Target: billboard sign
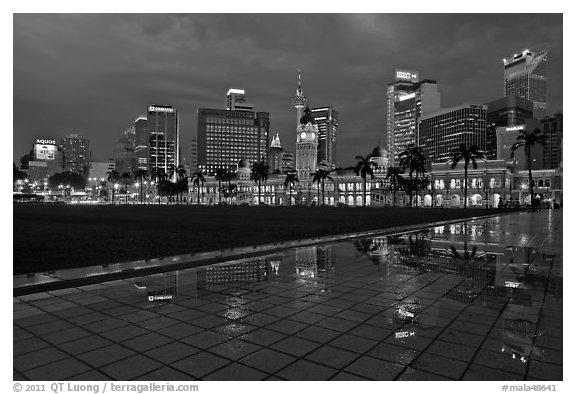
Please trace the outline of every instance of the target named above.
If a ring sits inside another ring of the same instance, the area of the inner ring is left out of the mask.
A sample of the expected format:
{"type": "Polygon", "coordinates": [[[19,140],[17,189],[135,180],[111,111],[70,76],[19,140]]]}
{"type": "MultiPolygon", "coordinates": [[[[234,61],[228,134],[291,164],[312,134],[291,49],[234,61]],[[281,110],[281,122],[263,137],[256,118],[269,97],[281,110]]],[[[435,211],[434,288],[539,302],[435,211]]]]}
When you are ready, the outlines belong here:
{"type": "Polygon", "coordinates": [[[397,81],[403,81],[418,82],[419,80],[419,76],[417,71],[400,69],[396,69],[395,72],[395,77],[397,81]]]}
{"type": "Polygon", "coordinates": [[[159,112],[174,113],[174,108],[170,107],[163,107],[153,106],[149,106],[149,112],[159,112]]]}
{"type": "Polygon", "coordinates": [[[57,149],[55,140],[47,139],[37,139],[34,145],[34,154],[35,160],[55,160],[55,153],[57,149]]]}

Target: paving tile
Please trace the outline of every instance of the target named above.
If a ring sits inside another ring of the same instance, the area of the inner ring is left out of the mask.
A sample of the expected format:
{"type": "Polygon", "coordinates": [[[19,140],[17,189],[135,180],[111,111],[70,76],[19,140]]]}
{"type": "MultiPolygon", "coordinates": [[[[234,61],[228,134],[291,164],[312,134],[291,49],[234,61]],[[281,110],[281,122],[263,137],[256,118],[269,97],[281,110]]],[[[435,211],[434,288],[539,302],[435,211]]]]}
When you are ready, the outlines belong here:
{"type": "Polygon", "coordinates": [[[231,322],[215,328],[213,330],[233,337],[237,337],[243,335],[256,329],[258,327],[236,321],[231,322]]]}
{"type": "Polygon", "coordinates": [[[93,369],[86,372],[81,373],[68,378],[65,380],[76,381],[110,381],[111,379],[110,377],[94,369],[93,369]]]}
{"type": "Polygon", "coordinates": [[[340,332],[321,327],[315,326],[310,326],[300,331],[295,334],[293,334],[299,338],[302,338],[322,343],[326,343],[333,339],[341,334],[340,332]]]}
{"type": "Polygon", "coordinates": [[[213,315],[209,315],[197,318],[189,322],[195,325],[207,329],[216,328],[214,327],[221,326],[229,321],[224,317],[213,315]]]}
{"type": "Polygon", "coordinates": [[[402,381],[448,381],[453,380],[445,376],[438,375],[409,367],[398,376],[395,380],[402,381]]]}
{"type": "Polygon", "coordinates": [[[309,326],[306,324],[287,319],[283,319],[270,324],[266,326],[266,328],[272,330],[291,335],[309,326]]]}
{"type": "Polygon", "coordinates": [[[322,320],[326,318],[326,316],[322,314],[319,314],[307,311],[303,311],[292,315],[288,319],[293,320],[309,325],[315,324],[322,320]]]}
{"type": "Polygon", "coordinates": [[[201,378],[201,377],[217,370],[226,365],[231,363],[231,361],[219,356],[206,352],[201,352],[171,364],[171,367],[181,371],[196,378],[201,378]]]}
{"type": "Polygon", "coordinates": [[[327,317],[314,325],[318,325],[316,326],[327,328],[341,332],[347,332],[361,323],[358,322],[344,319],[335,317],[327,317]]]}
{"type": "Polygon", "coordinates": [[[57,361],[68,357],[65,353],[59,350],[54,347],[48,347],[33,352],[13,357],[13,364],[14,368],[24,372],[30,369],[36,368],[43,365],[56,362],[57,361]]]}
{"type": "Polygon", "coordinates": [[[538,361],[531,361],[529,369],[527,374],[529,378],[535,378],[544,380],[557,381],[563,381],[563,370],[562,366],[557,365],[538,361]]]}
{"type": "Polygon", "coordinates": [[[237,360],[262,348],[257,345],[244,341],[240,339],[233,339],[215,346],[210,348],[210,352],[214,353],[226,358],[233,360],[237,360]]]}
{"type": "Polygon", "coordinates": [[[338,370],[325,366],[301,359],[283,369],[275,374],[275,375],[290,381],[318,381],[327,380],[331,377],[337,374],[338,370]]]}
{"type": "Polygon", "coordinates": [[[355,352],[362,354],[366,352],[371,348],[378,343],[377,341],[370,339],[348,334],[345,334],[333,340],[329,344],[332,346],[355,352]]]}
{"type": "Polygon", "coordinates": [[[467,363],[457,360],[428,353],[421,353],[410,366],[415,369],[416,369],[435,374],[440,375],[453,379],[459,379],[462,375],[467,366],[467,363]]]}
{"type": "Polygon", "coordinates": [[[173,319],[164,316],[160,316],[155,318],[138,322],[137,325],[152,331],[154,331],[172,326],[173,325],[179,323],[179,320],[173,319]]]}
{"type": "Polygon", "coordinates": [[[159,334],[175,339],[179,339],[187,337],[205,330],[203,328],[186,323],[180,323],[178,324],[172,325],[168,327],[160,329],[156,331],[159,334]]]}
{"type": "Polygon", "coordinates": [[[140,336],[149,333],[149,331],[141,327],[134,325],[127,325],[121,327],[106,331],[100,334],[104,337],[110,340],[119,342],[140,336]]]}
{"type": "Polygon", "coordinates": [[[418,351],[395,345],[386,343],[380,343],[366,354],[369,356],[391,362],[404,365],[409,365],[419,353],[418,351]]]}
{"type": "Polygon", "coordinates": [[[27,353],[41,349],[50,346],[50,344],[36,337],[29,337],[29,338],[13,343],[13,355],[15,356],[27,353]]]}
{"type": "Polygon", "coordinates": [[[354,360],[360,356],[358,354],[334,347],[328,346],[323,346],[311,353],[304,357],[308,360],[334,368],[339,370],[343,368],[349,364],[354,360]]]}
{"type": "Polygon", "coordinates": [[[436,340],[425,350],[430,353],[450,358],[466,362],[469,362],[474,356],[477,349],[472,347],[458,344],[436,340]]]}
{"type": "Polygon", "coordinates": [[[87,363],[95,367],[100,367],[134,355],[135,352],[122,346],[114,344],[114,345],[109,346],[91,351],[83,354],[78,355],[78,358],[87,363]]]}
{"type": "Polygon", "coordinates": [[[523,380],[523,376],[514,374],[509,372],[491,368],[483,366],[476,364],[470,364],[464,374],[461,380],[470,381],[504,381],[523,380]]]}
{"type": "Polygon", "coordinates": [[[146,356],[147,356],[157,361],[167,364],[169,364],[197,353],[201,350],[194,347],[180,342],[174,341],[145,352],[146,356]]]}
{"type": "Polygon", "coordinates": [[[378,341],[381,341],[393,334],[394,330],[390,328],[372,326],[368,325],[360,325],[348,331],[348,335],[349,334],[366,338],[378,341]]]}
{"type": "Polygon", "coordinates": [[[318,343],[303,339],[291,336],[270,346],[270,348],[299,357],[301,357],[315,349],[321,345],[318,343]]]}
{"type": "Polygon", "coordinates": [[[268,374],[262,372],[244,365],[236,363],[232,363],[215,372],[212,373],[204,377],[203,380],[224,381],[258,381],[263,379],[269,376],[268,374]]]}
{"type": "Polygon", "coordinates": [[[164,345],[173,341],[173,338],[166,337],[156,333],[148,333],[129,340],[122,341],[122,345],[132,349],[138,352],[146,352],[147,350],[155,348],[164,345]]]}
{"type": "Polygon", "coordinates": [[[89,336],[81,338],[61,344],[60,348],[69,353],[75,355],[85,353],[95,349],[107,346],[112,344],[112,342],[108,340],[98,336],[89,336]]]}
{"type": "Polygon", "coordinates": [[[275,351],[268,348],[263,348],[241,359],[239,362],[258,369],[264,372],[270,373],[274,373],[283,368],[287,365],[295,361],[296,357],[275,351]]]}
{"type": "Polygon", "coordinates": [[[26,375],[33,380],[63,380],[90,370],[91,368],[87,365],[73,358],[67,358],[62,360],[53,362],[43,366],[26,371],[26,375]]]}
{"type": "Polygon", "coordinates": [[[510,372],[520,375],[525,375],[527,365],[518,358],[513,358],[512,354],[501,352],[494,352],[482,349],[480,349],[472,361],[475,364],[486,366],[492,368],[510,372]]]}
{"type": "Polygon", "coordinates": [[[344,371],[351,373],[373,380],[392,380],[404,369],[403,365],[393,363],[367,356],[363,356],[345,368],[344,371]]]}
{"type": "Polygon", "coordinates": [[[112,363],[101,368],[101,371],[117,380],[132,380],[142,375],[150,373],[150,372],[163,366],[162,364],[147,357],[140,355],[137,355],[112,363]]]}
{"type": "Polygon", "coordinates": [[[186,374],[181,371],[168,367],[162,367],[151,372],[144,374],[134,380],[153,381],[187,381],[194,380],[194,378],[186,374]]]}
{"type": "Polygon", "coordinates": [[[372,380],[360,376],[345,372],[341,372],[329,379],[332,381],[367,381],[372,380]]]}
{"type": "Polygon", "coordinates": [[[276,331],[269,330],[264,328],[259,329],[255,330],[248,333],[240,336],[239,338],[243,340],[263,346],[267,346],[286,338],[287,335],[276,331]]]}
{"type": "Polygon", "coordinates": [[[180,341],[201,349],[206,349],[232,339],[232,337],[224,334],[212,331],[207,330],[184,338],[181,338],[180,341]]]}
{"type": "Polygon", "coordinates": [[[452,343],[476,347],[480,346],[484,338],[483,336],[447,329],[438,336],[438,339],[451,343],[452,343]]]}

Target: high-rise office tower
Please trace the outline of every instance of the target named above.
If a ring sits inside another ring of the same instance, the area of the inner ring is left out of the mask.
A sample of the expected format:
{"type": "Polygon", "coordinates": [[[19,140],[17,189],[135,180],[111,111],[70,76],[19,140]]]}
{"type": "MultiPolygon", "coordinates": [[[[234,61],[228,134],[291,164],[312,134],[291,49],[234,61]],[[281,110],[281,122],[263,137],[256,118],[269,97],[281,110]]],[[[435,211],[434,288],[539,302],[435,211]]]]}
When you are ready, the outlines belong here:
{"type": "Polygon", "coordinates": [[[63,167],[65,171],[69,171],[80,174],[86,177],[88,176],[90,167],[90,148],[88,139],[77,134],[69,134],[61,140],[61,144],[63,156],[63,167]]]}
{"type": "Polygon", "coordinates": [[[198,170],[198,141],[196,137],[191,138],[190,153],[190,157],[188,165],[189,165],[189,174],[191,174],[198,170]]]}
{"type": "Polygon", "coordinates": [[[311,112],[318,129],[318,153],[317,160],[318,164],[324,163],[326,165],[333,168],[336,167],[335,162],[335,153],[336,133],[338,125],[338,112],[332,106],[328,107],[311,108],[311,112]]]}
{"type": "Polygon", "coordinates": [[[179,136],[178,115],[176,110],[171,105],[152,105],[148,107],[147,122],[147,131],[149,135],[148,147],[149,149],[149,170],[151,173],[158,170],[162,170],[167,174],[171,173],[172,168],[178,167],[180,163],[179,153],[179,136]]]}
{"type": "MultiPolygon", "coordinates": [[[[520,125],[498,127],[496,130],[497,142],[497,160],[504,160],[513,168],[517,171],[528,169],[528,160],[523,147],[517,149],[512,156],[511,147],[518,141],[517,138],[522,130],[526,130],[530,132],[537,128],[543,130],[543,125],[541,121],[534,119],[526,119],[525,123],[520,125]]],[[[537,144],[531,147],[530,151],[531,155],[531,164],[532,170],[540,170],[544,168],[544,146],[537,144]]]]}
{"type": "Polygon", "coordinates": [[[133,149],[134,147],[135,149],[136,137],[135,125],[130,125],[123,133],[123,137],[125,137],[130,143],[133,149]]]}
{"type": "Polygon", "coordinates": [[[547,115],[547,50],[536,53],[531,52],[528,48],[525,50],[510,57],[503,59],[504,67],[504,92],[505,96],[518,96],[529,100],[534,103],[534,118],[538,119],[547,115]]]}
{"type": "Polygon", "coordinates": [[[543,126],[542,130],[546,141],[544,148],[544,158],[543,167],[546,169],[554,169],[559,168],[562,164],[562,152],[563,130],[563,116],[560,112],[552,116],[551,116],[540,119],[543,126]]]}
{"type": "Polygon", "coordinates": [[[115,168],[121,175],[124,173],[129,173],[131,174],[135,172],[137,168],[137,162],[133,145],[131,141],[126,137],[122,137],[117,142],[113,151],[113,159],[115,164],[115,168]]]}
{"type": "Polygon", "coordinates": [[[501,127],[519,125],[525,124],[527,119],[532,119],[533,115],[533,102],[518,96],[507,96],[487,103],[487,123],[486,146],[486,158],[492,160],[497,158],[497,149],[496,128],[501,127]]]}
{"type": "Polygon", "coordinates": [[[135,155],[137,163],[137,168],[144,170],[149,170],[148,164],[149,162],[149,137],[147,119],[145,115],[141,115],[135,119],[134,125],[135,131],[135,155]]]}
{"type": "Polygon", "coordinates": [[[226,108],[227,110],[238,111],[253,111],[253,105],[246,102],[245,91],[241,89],[229,89],[228,93],[227,91],[226,108]]]}
{"type": "Polygon", "coordinates": [[[243,159],[247,159],[251,163],[258,161],[268,161],[268,151],[269,113],[265,112],[242,111],[200,108],[198,112],[198,168],[208,175],[212,175],[217,168],[226,168],[230,170],[236,170],[238,162],[243,159]]]}
{"type": "Polygon", "coordinates": [[[398,154],[411,144],[418,144],[419,124],[421,117],[440,109],[441,100],[436,81],[427,79],[420,81],[418,71],[395,69],[395,82],[388,84],[387,90],[387,109],[386,149],[388,156],[388,162],[394,166],[398,161],[398,154]]]}
{"type": "Polygon", "coordinates": [[[445,109],[423,116],[420,121],[419,136],[419,144],[423,149],[425,154],[432,163],[447,163],[452,156],[453,150],[461,144],[464,144],[469,147],[474,145],[478,146],[481,150],[485,150],[486,140],[486,114],[487,108],[485,105],[463,104],[454,107],[445,109]]]}
{"type": "Polygon", "coordinates": [[[283,173],[291,171],[294,171],[294,156],[292,152],[287,151],[283,151],[282,154],[282,167],[281,172],[283,173]]]}

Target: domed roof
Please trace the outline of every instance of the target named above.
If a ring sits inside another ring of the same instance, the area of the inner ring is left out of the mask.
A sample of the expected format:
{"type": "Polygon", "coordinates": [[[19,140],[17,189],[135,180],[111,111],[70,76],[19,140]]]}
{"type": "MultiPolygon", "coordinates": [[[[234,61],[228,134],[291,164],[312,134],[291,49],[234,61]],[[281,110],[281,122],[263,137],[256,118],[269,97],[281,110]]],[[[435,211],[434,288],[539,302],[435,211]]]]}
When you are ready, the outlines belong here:
{"type": "Polygon", "coordinates": [[[383,148],[380,144],[374,148],[371,154],[371,157],[376,158],[387,157],[387,152],[385,148],[383,148]]]}
{"type": "Polygon", "coordinates": [[[308,106],[307,106],[304,112],[305,112],[305,114],[300,120],[300,124],[305,125],[306,125],[309,123],[314,124],[314,119],[312,115],[311,116],[311,111],[308,106]]]}
{"type": "Polygon", "coordinates": [[[250,168],[250,163],[248,159],[241,159],[238,164],[238,168],[250,168]]]}

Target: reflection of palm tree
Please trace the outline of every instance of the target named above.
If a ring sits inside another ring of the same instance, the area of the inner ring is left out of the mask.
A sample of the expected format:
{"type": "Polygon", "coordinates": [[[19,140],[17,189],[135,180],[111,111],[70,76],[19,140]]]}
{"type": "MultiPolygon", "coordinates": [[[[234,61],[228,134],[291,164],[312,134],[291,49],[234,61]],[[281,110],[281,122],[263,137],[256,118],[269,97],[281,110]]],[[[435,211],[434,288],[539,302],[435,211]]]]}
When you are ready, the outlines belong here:
{"type": "Polygon", "coordinates": [[[451,256],[455,259],[470,261],[475,259],[480,256],[476,256],[477,251],[477,247],[475,246],[474,245],[471,252],[468,251],[468,247],[467,242],[464,242],[463,251],[462,255],[459,253],[454,246],[450,246],[450,248],[451,256]]]}

